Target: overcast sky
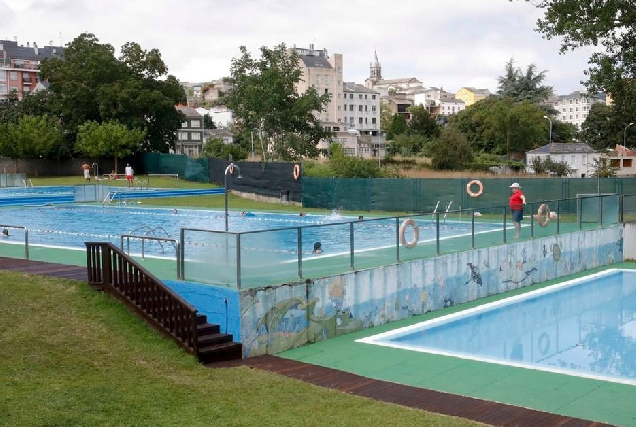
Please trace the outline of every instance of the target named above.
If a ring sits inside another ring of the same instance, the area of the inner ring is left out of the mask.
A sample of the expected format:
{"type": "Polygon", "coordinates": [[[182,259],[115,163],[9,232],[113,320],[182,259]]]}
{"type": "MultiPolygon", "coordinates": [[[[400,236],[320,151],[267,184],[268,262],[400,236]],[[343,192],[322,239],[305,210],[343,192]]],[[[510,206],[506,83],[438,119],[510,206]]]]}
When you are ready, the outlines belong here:
{"type": "Polygon", "coordinates": [[[231,59],[239,55],[239,46],[244,45],[257,56],[260,46],[273,47],[283,42],[288,46],[326,48],[330,54],[342,53],[344,61],[344,80],[362,83],[369,75],[369,66],[376,50],[385,79],[416,77],[426,86],[437,86],[453,93],[465,85],[497,91],[497,77],[504,74],[505,63],[511,58],[523,69],[534,62],[539,71],[547,70],[546,84],[553,86],[557,95],[581,90],[590,50],[559,55],[559,41],[547,41],[534,31],[536,21],[543,13],[527,3],[507,0],[399,0],[395,1],[359,0],[151,0],[0,0],[0,39],[17,40],[21,44],[31,43],[65,45],[83,32],[91,32],[103,43],[111,44],[117,51],[125,42],[137,42],[144,49],[158,48],[171,73],[181,81],[200,82],[228,76],[231,59]]]}

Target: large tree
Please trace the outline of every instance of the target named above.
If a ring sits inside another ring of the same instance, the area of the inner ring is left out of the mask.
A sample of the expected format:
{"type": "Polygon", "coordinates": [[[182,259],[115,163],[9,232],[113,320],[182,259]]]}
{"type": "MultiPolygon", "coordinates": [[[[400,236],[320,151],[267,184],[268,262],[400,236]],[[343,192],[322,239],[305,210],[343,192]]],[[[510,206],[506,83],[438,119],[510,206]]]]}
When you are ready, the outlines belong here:
{"type": "Polygon", "coordinates": [[[174,143],[176,130],[180,127],[182,116],[175,108],[176,104],[185,102],[185,93],[175,77],[167,74],[167,69],[158,50],[144,51],[135,43],[126,43],[121,50],[121,58],[116,59],[112,45],[101,44],[93,34],[83,33],[66,47],[63,59],[56,58],[43,60],[40,69],[41,77],[50,82],[50,95],[49,106],[60,118],[67,134],[74,141],[80,125],[88,121],[99,123],[115,120],[125,125],[130,129],[145,130],[145,139],[137,150],[167,152],[174,143]]]}
{"type": "Polygon", "coordinates": [[[419,135],[424,137],[433,138],[440,136],[440,127],[434,118],[429,113],[422,104],[408,108],[411,117],[408,123],[407,130],[409,134],[419,135]]]}
{"type": "Polygon", "coordinates": [[[54,158],[63,142],[63,133],[58,119],[48,116],[30,116],[24,115],[18,118],[17,123],[4,123],[0,124],[0,156],[15,158],[54,158]]]}
{"type": "Polygon", "coordinates": [[[525,0],[544,10],[544,17],[537,22],[537,30],[548,39],[557,38],[561,39],[561,52],[592,46],[596,51],[590,56],[590,67],[586,72],[588,79],[586,83],[589,93],[595,93],[601,91],[611,94],[616,108],[616,113],[621,123],[627,124],[636,112],[636,8],[632,1],[620,0],[525,0]]]}
{"type": "MultiPolygon", "coordinates": [[[[254,59],[245,46],[240,46],[240,56],[231,60],[230,77],[225,80],[232,85],[232,89],[224,95],[223,99],[242,129],[248,130],[257,129],[262,135],[262,140],[269,144],[270,155],[275,160],[284,159],[288,144],[293,144],[294,156],[315,156],[317,145],[321,139],[330,138],[331,134],[320,123],[316,113],[322,112],[330,99],[330,94],[318,94],[314,86],[310,86],[303,94],[299,94],[296,88],[302,77],[298,54],[293,50],[288,51],[283,43],[271,49],[264,46],[260,48],[261,57],[254,59]],[[286,138],[287,134],[294,134],[300,138],[286,138]]],[[[263,160],[267,160],[264,152],[263,160]]]]}
{"type": "Polygon", "coordinates": [[[553,87],[543,85],[546,75],[546,71],[537,72],[536,65],[532,64],[528,66],[525,72],[515,66],[514,59],[511,58],[506,64],[505,69],[505,76],[498,76],[498,94],[503,97],[507,97],[517,101],[528,101],[537,104],[544,103],[553,93],[553,87]]]}
{"type": "Polygon", "coordinates": [[[75,148],[77,152],[81,153],[95,159],[102,156],[112,156],[114,159],[115,171],[117,171],[118,159],[125,157],[137,151],[145,136],[145,130],[129,129],[124,125],[115,121],[110,121],[99,124],[93,121],[88,121],[80,126],[75,148]]]}

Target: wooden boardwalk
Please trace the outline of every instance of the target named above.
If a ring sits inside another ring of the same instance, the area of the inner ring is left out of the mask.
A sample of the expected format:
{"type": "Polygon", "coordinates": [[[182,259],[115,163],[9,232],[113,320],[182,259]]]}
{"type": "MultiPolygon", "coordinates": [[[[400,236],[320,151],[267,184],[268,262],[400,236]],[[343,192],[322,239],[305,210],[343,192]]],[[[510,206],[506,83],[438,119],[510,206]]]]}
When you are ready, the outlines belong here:
{"type": "MultiPolygon", "coordinates": [[[[371,379],[350,373],[268,355],[241,360],[205,365],[214,368],[222,368],[244,366],[265,370],[316,385],[363,397],[442,414],[464,418],[496,426],[513,427],[613,427],[608,424],[600,423],[509,405],[383,381],[371,379]]],[[[75,266],[37,261],[0,257],[0,270],[18,271],[30,274],[84,281],[88,280],[86,267],[75,266]]]]}
{"type": "Polygon", "coordinates": [[[611,425],[504,404],[383,381],[371,379],[350,373],[269,355],[240,360],[207,365],[212,368],[222,368],[244,366],[265,370],[316,385],[359,396],[441,414],[464,418],[496,426],[519,427],[610,427],[611,425]]]}

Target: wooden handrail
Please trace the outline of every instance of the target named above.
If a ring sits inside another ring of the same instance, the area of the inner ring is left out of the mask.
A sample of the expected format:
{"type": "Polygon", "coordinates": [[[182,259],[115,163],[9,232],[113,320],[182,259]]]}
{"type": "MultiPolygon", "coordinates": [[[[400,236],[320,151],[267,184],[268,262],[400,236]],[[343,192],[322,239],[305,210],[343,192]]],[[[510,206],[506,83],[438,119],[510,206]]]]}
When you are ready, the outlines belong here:
{"type": "Polygon", "coordinates": [[[104,291],[117,297],[161,332],[169,336],[189,352],[198,355],[198,335],[197,331],[198,315],[196,308],[191,305],[165,285],[156,277],[110,242],[86,242],[87,253],[88,282],[93,286],[101,287],[104,291]]]}

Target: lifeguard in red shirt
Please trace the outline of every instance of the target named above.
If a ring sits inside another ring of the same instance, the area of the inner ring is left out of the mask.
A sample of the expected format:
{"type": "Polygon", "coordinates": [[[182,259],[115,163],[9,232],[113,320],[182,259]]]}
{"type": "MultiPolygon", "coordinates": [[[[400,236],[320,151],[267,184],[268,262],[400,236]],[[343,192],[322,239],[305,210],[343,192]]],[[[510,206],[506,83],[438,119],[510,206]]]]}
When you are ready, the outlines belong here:
{"type": "Polygon", "coordinates": [[[517,183],[513,183],[510,187],[512,190],[512,194],[510,198],[510,208],[512,213],[513,223],[515,231],[514,235],[514,239],[520,239],[521,223],[523,217],[523,207],[526,203],[525,197],[521,190],[521,186],[517,183]]]}

